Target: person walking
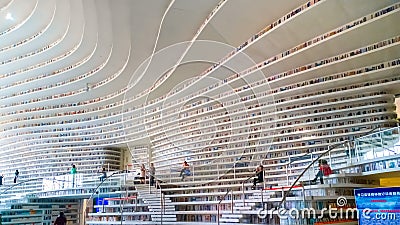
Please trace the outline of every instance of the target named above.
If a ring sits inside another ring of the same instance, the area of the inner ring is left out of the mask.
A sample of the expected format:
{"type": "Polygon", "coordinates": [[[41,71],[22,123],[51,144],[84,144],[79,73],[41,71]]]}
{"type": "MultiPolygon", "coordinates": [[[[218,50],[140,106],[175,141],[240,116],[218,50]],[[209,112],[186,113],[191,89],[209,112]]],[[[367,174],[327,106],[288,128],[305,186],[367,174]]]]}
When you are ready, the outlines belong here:
{"type": "Polygon", "coordinates": [[[0,175],[0,185],[3,185],[3,181],[4,175],[0,175]]]}

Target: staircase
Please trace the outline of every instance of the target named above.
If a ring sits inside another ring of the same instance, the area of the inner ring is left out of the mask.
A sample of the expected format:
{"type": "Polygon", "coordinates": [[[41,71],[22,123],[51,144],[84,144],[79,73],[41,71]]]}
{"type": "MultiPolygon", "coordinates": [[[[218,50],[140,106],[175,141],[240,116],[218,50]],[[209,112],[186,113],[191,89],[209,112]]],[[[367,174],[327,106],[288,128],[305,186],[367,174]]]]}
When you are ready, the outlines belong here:
{"type": "Polygon", "coordinates": [[[244,202],[241,200],[234,202],[233,211],[229,212],[226,212],[222,213],[221,217],[218,221],[223,224],[242,223],[248,223],[248,222],[246,218],[246,214],[257,212],[261,209],[262,209],[262,204],[266,202],[270,197],[268,193],[266,191],[262,190],[263,191],[253,191],[244,202]]]}
{"type": "Polygon", "coordinates": [[[139,199],[142,199],[144,203],[148,205],[149,212],[153,212],[151,215],[151,220],[155,222],[166,222],[172,224],[177,221],[175,210],[175,206],[170,204],[172,199],[168,198],[162,197],[159,189],[152,187],[149,190],[149,185],[144,184],[135,185],[138,195],[139,199]],[[162,204],[162,199],[164,200],[164,204],[162,204]]]}

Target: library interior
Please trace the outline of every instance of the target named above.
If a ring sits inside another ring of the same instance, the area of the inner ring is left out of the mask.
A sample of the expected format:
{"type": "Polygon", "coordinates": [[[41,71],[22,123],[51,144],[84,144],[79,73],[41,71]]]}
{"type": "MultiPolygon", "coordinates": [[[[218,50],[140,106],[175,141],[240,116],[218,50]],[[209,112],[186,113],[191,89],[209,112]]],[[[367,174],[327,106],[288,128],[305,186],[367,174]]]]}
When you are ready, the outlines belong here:
{"type": "Polygon", "coordinates": [[[400,25],[400,0],[98,0],[0,0],[0,225],[128,225],[132,224],[209,225],[213,224],[324,225],[400,225],[400,25]]]}

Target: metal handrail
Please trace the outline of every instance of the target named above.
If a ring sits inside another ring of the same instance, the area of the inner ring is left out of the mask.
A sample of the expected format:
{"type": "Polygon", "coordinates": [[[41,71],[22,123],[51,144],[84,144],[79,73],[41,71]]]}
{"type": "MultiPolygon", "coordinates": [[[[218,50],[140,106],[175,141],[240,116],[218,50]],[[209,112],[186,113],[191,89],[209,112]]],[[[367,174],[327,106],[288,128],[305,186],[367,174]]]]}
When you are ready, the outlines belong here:
{"type": "MultiPolygon", "coordinates": [[[[313,164],[322,158],[325,154],[329,153],[333,150],[337,148],[337,147],[350,142],[351,141],[347,140],[335,144],[333,145],[328,146],[328,150],[322,153],[306,167],[293,183],[284,195],[278,206],[278,208],[281,208],[286,199],[290,192],[296,184],[300,179],[313,164]]],[[[380,127],[378,127],[366,132],[366,136],[367,135],[378,129],[382,128],[380,127]]]]}
{"type": "MultiPolygon", "coordinates": [[[[165,196],[162,191],[162,187],[158,181],[156,181],[156,187],[158,187],[160,191],[159,190],[160,198],[160,219],[161,225],[163,224],[163,216],[165,213],[165,196]]],[[[155,176],[153,176],[154,178],[155,180],[155,176]]],[[[150,183],[149,181],[149,185],[150,187],[150,183]]],[[[148,192],[151,193],[151,192],[152,191],[148,192]]],[[[149,189],[150,191],[150,188],[149,189]]]]}
{"type": "MultiPolygon", "coordinates": [[[[0,195],[6,193],[7,191],[12,189],[13,188],[22,184],[24,184],[32,181],[41,180],[48,178],[49,177],[37,177],[39,178],[35,178],[27,180],[22,181],[18,183],[16,183],[12,185],[11,185],[5,189],[0,193],[0,195]]],[[[60,175],[67,175],[71,173],[68,172],[66,173],[60,175]]],[[[66,181],[64,180],[56,180],[59,181],[66,181]]]]}
{"type": "MultiPolygon", "coordinates": [[[[108,176],[105,177],[95,188],[90,196],[87,201],[91,201],[93,198],[93,197],[97,192],[97,191],[104,182],[110,178],[117,174],[123,173],[125,171],[123,170],[119,170],[114,172],[108,176]]],[[[122,225],[122,220],[123,222],[122,218],[123,210],[119,210],[121,211],[121,225],[122,225]]],[[[83,214],[81,215],[86,215],[86,208],[85,207],[83,214]]],[[[84,220],[86,224],[86,217],[84,217],[84,220]]],[[[119,203],[121,204],[121,202],[119,203]]],[[[121,207],[123,206],[119,206],[121,207]]]]}
{"type": "MultiPolygon", "coordinates": [[[[242,191],[243,205],[245,204],[245,189],[244,184],[249,180],[255,176],[253,175],[250,176],[244,180],[243,180],[241,184],[242,184],[242,191]]],[[[263,170],[263,177],[264,175],[264,168],[263,170]]]]}
{"type": "Polygon", "coordinates": [[[382,148],[395,154],[399,154],[397,152],[382,145],[382,146],[375,145],[377,144],[370,141],[362,140],[358,140],[358,142],[364,142],[368,144],[374,145],[374,146],[382,148]]]}
{"type": "Polygon", "coordinates": [[[328,148],[328,150],[322,153],[307,166],[297,178],[290,187],[285,194],[282,199],[278,206],[279,208],[281,207],[283,203],[286,199],[290,192],[293,188],[295,185],[300,179],[314,163],[321,159],[323,156],[339,146],[348,142],[350,141],[344,141],[339,143],[338,143],[334,145],[333,146],[332,148],[328,148]]]}
{"type": "Polygon", "coordinates": [[[151,186],[150,180],[153,176],[153,178],[155,182],[156,188],[158,187],[160,196],[160,224],[162,225],[163,223],[163,216],[165,213],[165,196],[162,191],[162,187],[159,181],[157,180],[156,179],[155,175],[153,175],[149,173],[149,194],[151,194],[152,193],[151,188],[152,184],[151,186]]]}
{"type": "Polygon", "coordinates": [[[217,205],[217,224],[219,225],[220,223],[220,219],[219,221],[220,215],[220,205],[221,203],[229,193],[230,191],[231,195],[231,213],[233,213],[233,190],[232,188],[228,188],[226,192],[223,197],[220,197],[220,199],[217,205]]]}

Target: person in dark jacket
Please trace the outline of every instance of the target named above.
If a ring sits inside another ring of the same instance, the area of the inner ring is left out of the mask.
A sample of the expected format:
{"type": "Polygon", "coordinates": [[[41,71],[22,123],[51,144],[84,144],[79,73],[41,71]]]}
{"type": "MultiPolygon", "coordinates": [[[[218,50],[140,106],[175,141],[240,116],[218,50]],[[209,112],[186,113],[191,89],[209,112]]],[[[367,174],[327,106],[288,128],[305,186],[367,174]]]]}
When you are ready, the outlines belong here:
{"type": "Polygon", "coordinates": [[[103,167],[101,172],[102,176],[100,176],[100,181],[104,181],[107,177],[107,173],[105,168],[103,167]]]}
{"type": "Polygon", "coordinates": [[[253,184],[252,189],[255,189],[257,183],[259,183],[263,182],[264,175],[263,170],[263,165],[259,165],[256,170],[256,174],[255,174],[256,176],[253,181],[253,184]]]}
{"type": "Polygon", "coordinates": [[[19,172],[17,169],[15,172],[14,183],[17,183],[17,180],[19,176],[19,172]]]}
{"type": "Polygon", "coordinates": [[[60,213],[58,217],[56,219],[54,223],[54,225],[66,225],[67,221],[66,216],[65,218],[64,212],[60,211],[60,213]]]}

